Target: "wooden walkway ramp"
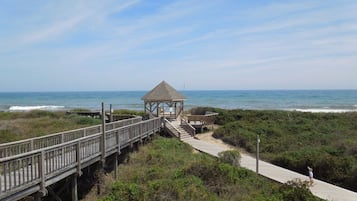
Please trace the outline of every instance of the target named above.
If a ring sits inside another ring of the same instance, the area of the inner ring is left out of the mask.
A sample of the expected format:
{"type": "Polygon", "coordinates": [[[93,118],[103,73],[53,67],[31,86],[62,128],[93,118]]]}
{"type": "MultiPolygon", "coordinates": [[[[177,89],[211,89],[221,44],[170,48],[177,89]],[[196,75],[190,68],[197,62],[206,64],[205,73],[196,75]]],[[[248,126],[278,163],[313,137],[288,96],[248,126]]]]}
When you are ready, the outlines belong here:
{"type": "MultiPolygon", "coordinates": [[[[121,150],[152,135],[161,129],[162,119],[158,118],[142,121],[140,117],[132,119],[95,126],[51,135],[39,138],[34,138],[17,142],[4,144],[0,145],[0,201],[11,200],[18,200],[29,195],[39,192],[43,196],[47,194],[46,187],[72,175],[76,184],[77,177],[81,175],[81,170],[97,162],[104,162],[107,157],[114,154],[120,154],[121,150]]],[[[71,200],[76,200],[76,189],[75,190],[71,200]]],[[[77,188],[75,185],[72,187],[77,188]]]]}
{"type": "MultiPolygon", "coordinates": [[[[312,193],[316,196],[326,200],[333,201],[357,201],[357,193],[352,191],[347,190],[337,186],[315,179],[314,184],[310,189],[312,193]]],[[[287,181],[295,179],[308,180],[307,176],[291,171],[269,163],[260,160],[259,165],[259,174],[281,183],[286,183],[287,181]]],[[[231,149],[229,146],[220,145],[191,138],[186,138],[181,140],[189,144],[194,148],[198,150],[209,154],[217,157],[219,152],[225,151],[231,149]]],[[[241,166],[256,172],[256,159],[246,154],[241,154],[241,166]]]]}

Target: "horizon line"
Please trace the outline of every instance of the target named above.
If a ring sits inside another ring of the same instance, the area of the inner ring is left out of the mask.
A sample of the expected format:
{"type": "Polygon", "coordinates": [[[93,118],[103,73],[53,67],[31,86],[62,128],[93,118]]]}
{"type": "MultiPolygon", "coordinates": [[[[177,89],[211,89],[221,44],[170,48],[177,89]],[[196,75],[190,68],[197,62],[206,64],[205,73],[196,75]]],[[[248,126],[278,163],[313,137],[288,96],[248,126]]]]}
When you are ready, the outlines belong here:
{"type": "MultiPolygon", "coordinates": [[[[176,89],[176,90],[181,92],[188,91],[353,91],[357,90],[357,88],[355,89],[321,89],[315,88],[317,89],[182,89],[176,89]]],[[[46,91],[48,90],[40,91],[0,91],[0,93],[66,93],[87,92],[144,92],[152,90],[150,89],[146,90],[142,89],[136,89],[134,90],[70,90],[66,91],[64,90],[60,90],[46,91]]]]}

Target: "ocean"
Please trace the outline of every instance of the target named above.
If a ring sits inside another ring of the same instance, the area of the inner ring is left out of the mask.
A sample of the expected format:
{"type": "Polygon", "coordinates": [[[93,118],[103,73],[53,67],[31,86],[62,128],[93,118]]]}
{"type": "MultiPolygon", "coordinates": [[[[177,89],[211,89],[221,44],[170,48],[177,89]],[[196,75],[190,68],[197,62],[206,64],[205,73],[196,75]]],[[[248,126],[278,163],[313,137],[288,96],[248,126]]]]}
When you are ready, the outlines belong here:
{"type": "MultiPolygon", "coordinates": [[[[187,99],[184,104],[186,110],[194,107],[201,106],[217,107],[227,109],[285,110],[293,110],[307,112],[342,112],[357,111],[357,90],[231,90],[227,91],[221,90],[215,91],[180,91],[187,99]]],[[[26,111],[35,109],[50,110],[68,110],[80,108],[95,110],[100,110],[103,101],[108,109],[111,103],[114,109],[143,110],[143,102],[140,98],[145,95],[148,91],[119,91],[105,92],[100,92],[0,92],[0,111],[26,111]]]]}

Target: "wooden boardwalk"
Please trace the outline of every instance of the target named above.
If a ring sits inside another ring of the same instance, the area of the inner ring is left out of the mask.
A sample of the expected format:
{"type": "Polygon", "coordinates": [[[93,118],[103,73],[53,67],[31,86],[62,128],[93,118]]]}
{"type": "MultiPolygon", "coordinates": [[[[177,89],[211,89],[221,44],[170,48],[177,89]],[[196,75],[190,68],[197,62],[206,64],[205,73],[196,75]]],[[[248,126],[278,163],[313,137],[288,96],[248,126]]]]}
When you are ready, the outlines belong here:
{"type": "MultiPolygon", "coordinates": [[[[313,194],[318,197],[326,200],[333,201],[357,201],[357,193],[328,183],[320,180],[314,179],[314,185],[310,189],[313,194]]],[[[285,183],[290,180],[299,179],[303,181],[308,180],[307,176],[291,171],[269,163],[263,161],[259,161],[259,174],[276,181],[281,183],[285,183]]],[[[209,154],[217,157],[219,152],[225,151],[231,149],[230,147],[216,144],[199,140],[192,138],[186,138],[182,140],[189,144],[194,148],[198,150],[209,154]]],[[[241,166],[256,172],[256,159],[246,154],[241,153],[241,166]]]]}
{"type": "Polygon", "coordinates": [[[160,130],[162,122],[162,118],[155,118],[144,121],[138,118],[125,120],[102,125],[55,134],[39,138],[34,138],[17,142],[4,144],[0,145],[0,185],[0,200],[17,200],[40,191],[43,196],[47,194],[46,187],[70,176],[74,176],[76,184],[76,178],[81,175],[82,169],[97,162],[104,162],[107,157],[114,154],[120,154],[121,150],[152,135],[160,130]]]}
{"type": "MultiPolygon", "coordinates": [[[[164,128],[170,130],[172,135],[176,136],[196,149],[217,157],[220,152],[230,149],[229,147],[199,140],[193,138],[194,132],[187,132],[176,124],[172,124],[167,121],[160,118],[155,118],[144,121],[139,118],[133,118],[131,119],[80,129],[55,134],[42,137],[29,139],[0,145],[0,201],[9,201],[18,200],[22,198],[36,193],[38,200],[47,194],[47,188],[63,179],[72,177],[72,200],[77,200],[77,177],[81,175],[83,169],[97,162],[104,162],[107,157],[112,156],[116,153],[116,160],[121,150],[148,137],[164,128]]],[[[319,180],[315,180],[315,184],[311,189],[312,193],[320,198],[332,201],[353,201],[357,200],[357,193],[335,186],[319,180]]],[[[279,182],[283,183],[298,178],[306,181],[307,176],[261,161],[260,160],[259,173],[262,175],[279,182]]],[[[241,154],[241,166],[254,171],[256,170],[256,159],[246,154],[241,154]]]]}

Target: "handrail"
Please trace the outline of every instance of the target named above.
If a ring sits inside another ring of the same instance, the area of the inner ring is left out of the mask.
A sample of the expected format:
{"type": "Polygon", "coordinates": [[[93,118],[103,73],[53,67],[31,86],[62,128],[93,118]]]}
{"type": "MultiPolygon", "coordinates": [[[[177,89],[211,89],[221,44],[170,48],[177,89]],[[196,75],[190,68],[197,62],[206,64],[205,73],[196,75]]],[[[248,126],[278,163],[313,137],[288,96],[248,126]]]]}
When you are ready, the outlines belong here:
{"type": "Polygon", "coordinates": [[[200,121],[204,124],[213,124],[214,122],[214,118],[218,115],[220,114],[218,113],[211,112],[207,112],[203,115],[193,115],[191,114],[187,115],[187,120],[188,122],[193,121],[200,121]]]}
{"type": "MultiPolygon", "coordinates": [[[[74,143],[74,144],[79,142],[84,139],[88,139],[97,137],[101,135],[101,133],[97,133],[89,136],[86,136],[70,141],[55,145],[52,146],[39,149],[30,151],[30,152],[23,153],[4,158],[0,158],[0,163],[11,160],[19,158],[24,157],[37,153],[51,149],[53,149],[64,146],[74,143]]],[[[154,119],[150,119],[140,122],[139,122],[121,127],[108,131],[106,131],[106,133],[120,130],[125,129],[146,123],[151,121],[154,119]]]]}
{"type": "Polygon", "coordinates": [[[181,124],[184,129],[192,136],[194,137],[196,133],[196,129],[190,124],[185,120],[182,118],[181,119],[181,124]]]}
{"type": "MultiPolygon", "coordinates": [[[[0,144],[0,158],[7,157],[43,148],[70,141],[86,136],[95,134],[101,132],[101,125],[96,125],[94,126],[67,131],[52,134],[44,136],[36,137],[18,141],[0,144]]],[[[106,124],[106,130],[110,130],[130,124],[142,121],[140,116],[135,118],[127,119],[113,122],[106,124]]]]}
{"type": "Polygon", "coordinates": [[[169,131],[170,134],[176,136],[174,137],[179,137],[177,138],[181,139],[181,132],[169,121],[165,118],[164,121],[164,128],[168,131],[169,131]]]}
{"type": "Polygon", "coordinates": [[[161,118],[155,118],[143,121],[105,131],[105,135],[98,133],[91,135],[82,137],[66,142],[52,146],[42,148],[25,153],[4,158],[0,158],[0,200],[7,198],[19,192],[26,191],[31,187],[39,189],[44,193],[47,186],[65,177],[70,173],[76,173],[80,174],[81,169],[97,161],[101,160],[101,155],[108,156],[116,152],[120,153],[120,150],[129,145],[143,139],[160,130],[161,126],[161,118]],[[104,136],[106,139],[104,149],[100,145],[104,136]]]}
{"type": "Polygon", "coordinates": [[[7,162],[5,161],[10,161],[16,159],[21,158],[32,155],[37,153],[41,153],[42,151],[46,151],[51,149],[55,149],[59,147],[65,146],[71,144],[75,144],[79,142],[84,139],[88,139],[97,137],[101,135],[101,133],[98,133],[93,135],[87,136],[86,136],[70,141],[60,144],[54,145],[52,146],[39,149],[30,151],[30,152],[23,153],[16,155],[11,156],[3,158],[0,158],[0,163],[7,162]]]}

